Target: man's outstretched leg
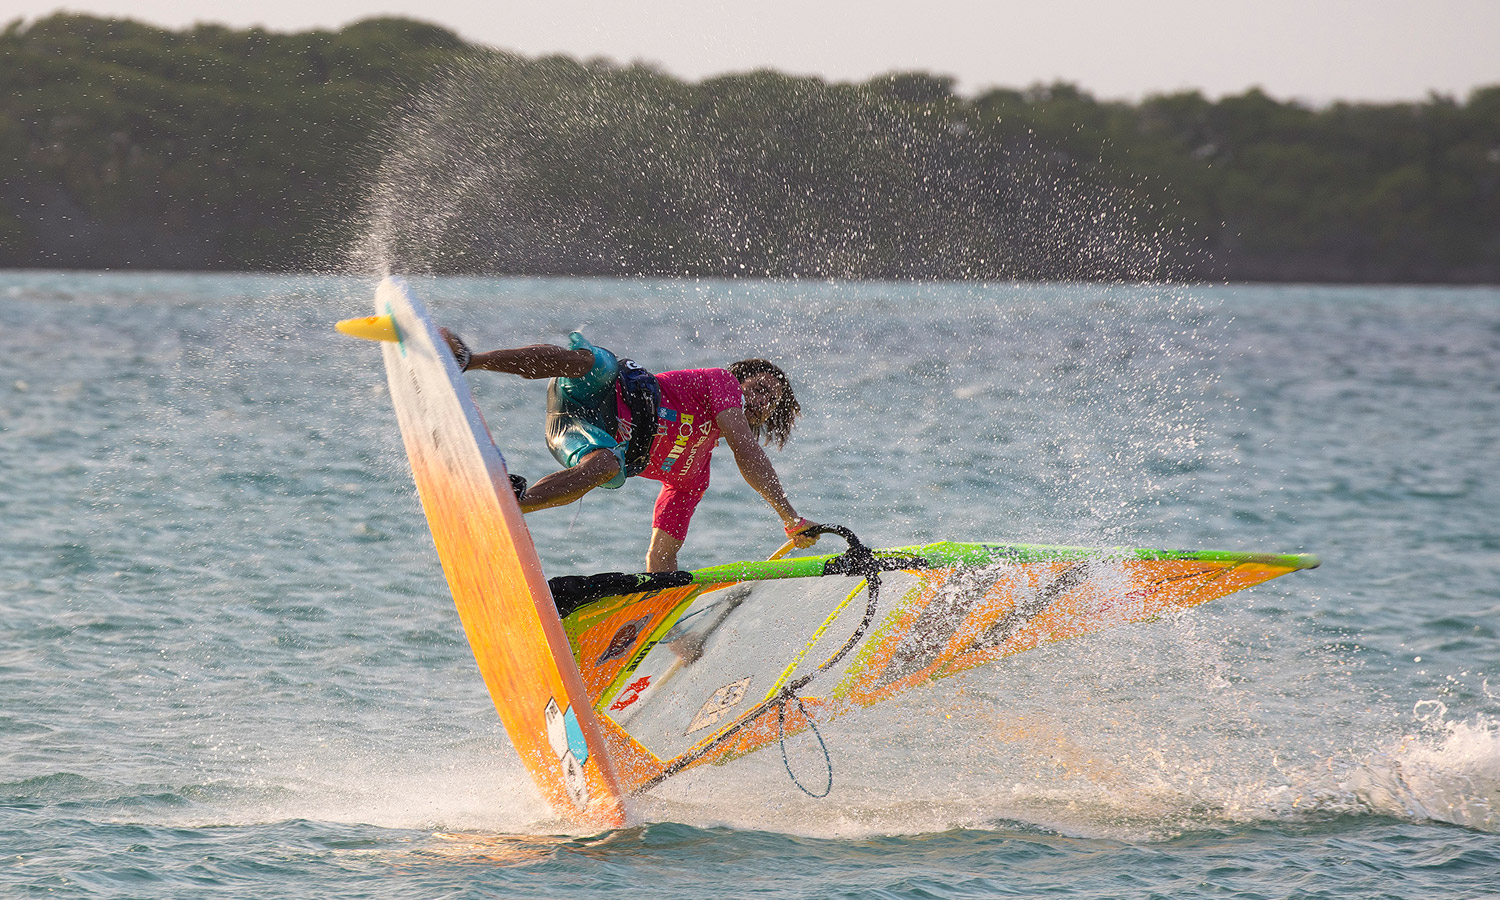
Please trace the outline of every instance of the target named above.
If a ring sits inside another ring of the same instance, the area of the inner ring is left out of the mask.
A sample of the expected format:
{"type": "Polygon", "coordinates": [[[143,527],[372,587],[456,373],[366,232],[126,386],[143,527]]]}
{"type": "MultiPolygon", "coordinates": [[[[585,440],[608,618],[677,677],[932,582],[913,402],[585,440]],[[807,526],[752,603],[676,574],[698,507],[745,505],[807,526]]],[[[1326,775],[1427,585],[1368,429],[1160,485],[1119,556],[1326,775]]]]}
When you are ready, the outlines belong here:
{"type": "Polygon", "coordinates": [[[464,371],[484,370],[516,375],[530,379],[561,377],[579,378],[587,375],[595,363],[593,354],[587,349],[572,349],[546,344],[482,352],[471,352],[462,339],[444,327],[441,333],[464,371]]]}

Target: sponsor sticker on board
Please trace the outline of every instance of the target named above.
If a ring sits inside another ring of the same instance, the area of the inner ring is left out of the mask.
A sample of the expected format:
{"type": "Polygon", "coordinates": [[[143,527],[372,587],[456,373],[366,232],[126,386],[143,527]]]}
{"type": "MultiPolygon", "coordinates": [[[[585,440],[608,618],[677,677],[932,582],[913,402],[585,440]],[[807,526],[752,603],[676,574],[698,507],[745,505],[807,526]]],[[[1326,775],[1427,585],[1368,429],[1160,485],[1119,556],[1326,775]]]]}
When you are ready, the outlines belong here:
{"type": "Polygon", "coordinates": [[[549,699],[544,711],[549,743],[558,758],[562,773],[564,786],[573,804],[581,808],[588,804],[588,789],[583,767],[588,757],[588,750],[575,714],[570,706],[565,710],[560,709],[554,699],[549,699]]]}

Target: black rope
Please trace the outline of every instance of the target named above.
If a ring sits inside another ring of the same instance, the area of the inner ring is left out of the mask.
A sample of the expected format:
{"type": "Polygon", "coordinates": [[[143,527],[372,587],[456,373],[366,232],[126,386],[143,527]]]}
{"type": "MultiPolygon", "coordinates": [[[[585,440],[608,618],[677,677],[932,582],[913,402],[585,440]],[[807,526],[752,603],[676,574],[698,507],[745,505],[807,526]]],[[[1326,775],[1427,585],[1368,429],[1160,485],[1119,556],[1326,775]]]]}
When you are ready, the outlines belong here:
{"type": "Polygon", "coordinates": [[[778,739],[784,766],[792,782],[804,793],[816,799],[825,798],[831,791],[833,780],[833,769],[829,752],[826,744],[816,723],[806,709],[801,698],[795,695],[786,695],[786,699],[795,701],[815,736],[823,753],[827,777],[825,787],[821,793],[813,793],[798,779],[791,767],[786,748],[784,728],[786,701],[778,705],[778,739]]]}

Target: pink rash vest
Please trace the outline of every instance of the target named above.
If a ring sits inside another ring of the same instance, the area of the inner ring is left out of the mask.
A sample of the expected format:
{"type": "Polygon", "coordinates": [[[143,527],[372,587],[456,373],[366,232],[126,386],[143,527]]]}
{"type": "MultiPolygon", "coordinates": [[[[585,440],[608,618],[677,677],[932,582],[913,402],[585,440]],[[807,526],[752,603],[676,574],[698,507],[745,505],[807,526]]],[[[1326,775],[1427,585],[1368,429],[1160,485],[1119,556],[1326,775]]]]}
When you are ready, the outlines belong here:
{"type": "MultiPolygon", "coordinates": [[[[685,540],[691,516],[709,484],[711,452],[721,436],[715,418],[725,410],[743,407],[743,393],[737,380],[727,369],[716,368],[671,371],[656,374],[662,399],[649,465],[639,475],[664,483],[654,509],[653,525],[680,540],[685,540]]],[[[627,441],[632,430],[629,409],[619,400],[620,441],[627,441]]]]}

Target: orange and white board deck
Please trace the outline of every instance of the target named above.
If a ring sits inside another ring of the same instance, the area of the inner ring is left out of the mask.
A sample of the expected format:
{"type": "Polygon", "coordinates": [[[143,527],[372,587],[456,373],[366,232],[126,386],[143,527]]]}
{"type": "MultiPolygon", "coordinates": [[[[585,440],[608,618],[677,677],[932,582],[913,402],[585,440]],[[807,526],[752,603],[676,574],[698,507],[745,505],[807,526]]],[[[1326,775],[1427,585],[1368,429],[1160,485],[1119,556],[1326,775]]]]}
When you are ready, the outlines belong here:
{"type": "Polygon", "coordinates": [[[545,799],[560,816],[587,827],[616,828],[626,823],[623,798],[599,722],[581,678],[530,535],[512,491],[504,462],[473,400],[470,389],[426,310],[401,279],[387,278],[377,287],[375,316],[340,323],[340,331],[381,341],[390,391],[419,494],[453,599],[487,688],[512,743],[545,799]]]}

